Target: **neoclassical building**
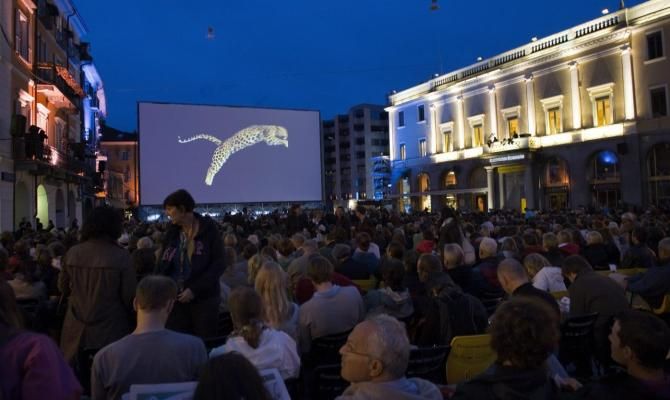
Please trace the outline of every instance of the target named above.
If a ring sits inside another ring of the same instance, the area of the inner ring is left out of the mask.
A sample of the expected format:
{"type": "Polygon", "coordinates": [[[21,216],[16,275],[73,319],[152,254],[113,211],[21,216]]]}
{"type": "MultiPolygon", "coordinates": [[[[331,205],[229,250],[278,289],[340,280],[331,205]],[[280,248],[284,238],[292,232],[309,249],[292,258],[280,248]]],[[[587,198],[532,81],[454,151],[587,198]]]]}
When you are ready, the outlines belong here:
{"type": "Polygon", "coordinates": [[[390,156],[392,161],[393,195],[399,208],[438,209],[444,205],[470,210],[539,208],[544,209],[584,206],[612,207],[620,203],[670,205],[670,122],[668,106],[668,84],[670,80],[670,62],[666,40],[670,33],[670,0],[651,0],[631,8],[626,8],[514,49],[391,95],[389,108],[390,156]]]}

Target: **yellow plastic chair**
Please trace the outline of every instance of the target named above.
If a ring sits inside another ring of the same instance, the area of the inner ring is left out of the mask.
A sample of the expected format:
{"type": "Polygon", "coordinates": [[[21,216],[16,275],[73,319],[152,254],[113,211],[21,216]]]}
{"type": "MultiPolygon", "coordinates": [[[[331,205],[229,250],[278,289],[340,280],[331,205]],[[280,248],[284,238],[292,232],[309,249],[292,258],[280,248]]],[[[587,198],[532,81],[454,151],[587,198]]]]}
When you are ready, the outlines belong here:
{"type": "Polygon", "coordinates": [[[617,269],[617,273],[630,277],[646,271],[646,269],[642,268],[627,268],[625,269],[617,269]]]}
{"type": "Polygon", "coordinates": [[[446,366],[447,382],[450,385],[459,383],[463,381],[468,380],[485,371],[496,360],[496,355],[490,345],[491,336],[487,334],[483,335],[457,336],[453,338],[451,344],[451,349],[448,357],[446,366]]]}
{"type": "Polygon", "coordinates": [[[354,283],[361,289],[366,292],[375,289],[377,283],[375,278],[373,276],[373,278],[362,280],[353,280],[353,284],[354,283]]]}
{"type": "Polygon", "coordinates": [[[670,294],[666,294],[663,299],[663,301],[660,307],[655,309],[653,309],[654,314],[659,315],[663,314],[670,313],[670,294]]]}
{"type": "Polygon", "coordinates": [[[568,297],[569,299],[569,295],[568,291],[557,291],[555,292],[550,292],[551,295],[557,300],[559,300],[563,298],[564,297],[568,297]]]}

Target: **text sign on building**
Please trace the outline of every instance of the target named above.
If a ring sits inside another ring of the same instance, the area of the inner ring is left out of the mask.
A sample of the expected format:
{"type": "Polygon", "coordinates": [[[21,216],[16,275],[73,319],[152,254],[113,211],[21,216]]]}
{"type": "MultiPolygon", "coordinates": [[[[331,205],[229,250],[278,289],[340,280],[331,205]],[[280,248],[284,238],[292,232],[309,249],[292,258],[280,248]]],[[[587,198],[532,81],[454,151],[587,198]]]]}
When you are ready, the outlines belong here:
{"type": "Polygon", "coordinates": [[[508,155],[506,156],[493,158],[490,160],[491,164],[499,163],[503,163],[512,161],[516,161],[525,159],[525,155],[523,154],[515,154],[513,155],[508,155]]]}

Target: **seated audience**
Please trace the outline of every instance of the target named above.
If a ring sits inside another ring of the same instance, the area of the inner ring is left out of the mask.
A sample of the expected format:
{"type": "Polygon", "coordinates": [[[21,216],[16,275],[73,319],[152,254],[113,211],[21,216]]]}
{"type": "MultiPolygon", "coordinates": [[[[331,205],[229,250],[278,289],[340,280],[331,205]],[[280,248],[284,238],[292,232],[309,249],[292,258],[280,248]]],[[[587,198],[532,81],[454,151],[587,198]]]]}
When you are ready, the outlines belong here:
{"type": "Polygon", "coordinates": [[[307,272],[308,277],[315,287],[316,291],[311,299],[300,306],[299,319],[299,341],[302,353],[309,352],[312,340],[320,337],[349,331],[365,316],[365,307],[361,295],[356,288],[351,286],[345,287],[332,283],[333,266],[327,259],[319,255],[315,255],[309,258],[310,263],[307,272]]]}
{"type": "Polygon", "coordinates": [[[629,247],[624,253],[621,265],[621,268],[650,268],[655,265],[655,256],[652,250],[646,245],[647,237],[647,230],[642,227],[637,227],[632,230],[631,237],[632,242],[629,247]]]}
{"type": "Polygon", "coordinates": [[[547,259],[552,266],[560,267],[564,258],[563,253],[559,249],[559,243],[558,238],[553,232],[549,232],[542,235],[542,243],[543,251],[542,255],[547,259]]]}
{"type": "Polygon", "coordinates": [[[367,266],[352,258],[351,247],[345,244],[336,244],[331,253],[332,256],[335,261],[335,271],[353,280],[360,280],[369,279],[371,276],[370,272],[367,266]]]}
{"type": "Polygon", "coordinates": [[[250,286],[254,286],[257,274],[262,265],[265,263],[273,260],[272,258],[265,256],[259,253],[252,256],[248,261],[248,268],[247,273],[248,283],[250,286]]]}
{"type": "Polygon", "coordinates": [[[65,360],[62,353],[54,341],[47,336],[33,333],[21,329],[22,321],[20,311],[16,303],[13,291],[6,282],[0,279],[0,359],[2,363],[0,369],[0,398],[4,400],[41,400],[46,398],[54,400],[77,400],[81,397],[82,389],[72,370],[65,360]]]}
{"type": "Polygon", "coordinates": [[[574,243],[572,233],[568,230],[563,230],[557,233],[558,243],[558,248],[565,258],[572,255],[578,255],[580,252],[580,248],[578,244],[574,243]]]}
{"type": "Polygon", "coordinates": [[[234,352],[230,352],[210,359],[203,368],[192,400],[272,400],[271,396],[266,389],[263,380],[256,367],[252,364],[241,354],[234,352]]]}
{"type": "Polygon", "coordinates": [[[174,281],[166,276],[150,275],[141,280],[137,286],[133,306],[137,313],[137,325],[133,333],[101,349],[94,357],[91,375],[91,389],[93,399],[117,399],[127,392],[132,384],[153,384],[192,381],[197,379],[199,369],[208,359],[203,341],[197,337],[165,329],[165,325],[177,295],[177,287],[174,281]]]}
{"type": "Polygon", "coordinates": [[[586,246],[582,249],[581,254],[593,267],[596,270],[605,270],[609,269],[610,259],[607,248],[603,242],[602,235],[597,231],[589,231],[586,235],[586,246]]]}
{"type": "Polygon", "coordinates": [[[428,346],[449,344],[454,336],[477,334],[483,333],[488,323],[488,317],[487,312],[480,300],[469,294],[463,292],[444,271],[438,257],[431,254],[425,254],[420,257],[418,264],[419,279],[425,284],[426,297],[418,300],[416,307],[419,320],[415,330],[413,344],[420,346],[428,346]]]}
{"type": "Polygon", "coordinates": [[[453,243],[449,243],[444,246],[443,256],[444,266],[447,273],[458,286],[464,291],[470,293],[473,291],[473,271],[472,267],[464,264],[464,254],[460,245],[453,243]]]}
{"type": "Polygon", "coordinates": [[[263,321],[263,310],[261,297],[251,288],[240,287],[233,290],[229,299],[229,307],[233,324],[234,330],[224,345],[213,349],[210,353],[210,358],[230,352],[238,352],[248,359],[259,370],[271,368],[276,368],[279,372],[283,379],[297,377],[300,369],[300,359],[297,352],[296,342],[284,332],[268,327],[263,321]]]}
{"type": "Polygon", "coordinates": [[[474,292],[479,297],[502,297],[502,290],[497,277],[497,269],[499,261],[497,254],[497,242],[491,238],[483,238],[480,243],[479,248],[479,252],[480,262],[474,267],[473,274],[473,282],[474,292]]]}
{"type": "Polygon", "coordinates": [[[41,301],[47,299],[47,289],[44,283],[37,278],[36,263],[20,263],[14,273],[14,279],[7,281],[14,291],[17,300],[36,300],[41,301]]]}
{"type": "Polygon", "coordinates": [[[658,243],[659,261],[659,265],[648,269],[643,274],[639,274],[631,277],[626,280],[626,290],[632,293],[640,295],[652,308],[657,308],[661,306],[664,296],[670,294],[670,238],[664,238],[658,243]]]}
{"type": "Polygon", "coordinates": [[[613,317],[620,312],[629,309],[629,304],[623,290],[614,280],[596,273],[583,257],[576,255],[565,258],[562,267],[563,275],[569,279],[571,284],[568,289],[570,300],[570,317],[598,313],[598,317],[594,326],[595,349],[597,357],[604,363],[609,363],[609,352],[607,340],[613,317]]]}
{"type": "Polygon", "coordinates": [[[381,268],[382,282],[381,288],[376,290],[370,290],[364,298],[368,315],[387,314],[399,319],[404,319],[410,317],[414,311],[410,294],[408,289],[403,285],[404,275],[404,266],[402,262],[398,260],[391,259],[385,261],[381,268]]]}
{"type": "Polygon", "coordinates": [[[536,253],[531,253],[523,259],[523,264],[531,280],[534,287],[547,292],[558,292],[567,290],[562,272],[560,267],[552,266],[546,258],[540,254],[536,253]]]}
{"type": "Polygon", "coordinates": [[[497,356],[496,362],[483,373],[464,383],[459,384],[452,400],[467,400],[539,399],[548,400],[557,399],[559,392],[553,381],[548,375],[545,362],[556,348],[560,337],[557,318],[543,303],[524,298],[514,298],[501,304],[493,316],[489,331],[491,335],[491,346],[497,356]]]}
{"type": "Polygon", "coordinates": [[[356,235],[357,248],[354,251],[352,258],[358,262],[366,266],[370,274],[377,275],[380,261],[380,254],[378,246],[372,241],[368,232],[361,232],[356,235]]]}
{"type": "Polygon", "coordinates": [[[298,322],[299,308],[297,304],[289,301],[288,296],[288,276],[276,262],[266,262],[260,269],[256,277],[255,288],[261,298],[263,306],[263,321],[271,328],[285,332],[296,341],[298,340],[297,326],[298,322]]]}
{"type": "Polygon", "coordinates": [[[155,269],[156,263],[155,251],[153,242],[149,237],[145,236],[137,240],[137,249],[132,254],[132,259],[138,281],[147,275],[152,273],[155,269]]]}
{"type": "Polygon", "coordinates": [[[394,318],[384,315],[379,315],[362,322],[356,326],[349,336],[347,342],[339,351],[342,356],[341,369],[341,376],[352,384],[336,399],[405,400],[432,399],[437,400],[443,399],[441,393],[434,384],[419,378],[405,378],[405,372],[408,366],[410,351],[410,345],[404,326],[394,318]]]}
{"type": "Polygon", "coordinates": [[[642,399],[649,400],[670,400],[670,379],[664,369],[668,352],[670,348],[670,330],[664,321],[649,313],[635,310],[628,310],[617,315],[609,337],[611,345],[611,356],[613,360],[625,368],[625,372],[606,377],[591,387],[585,388],[586,398],[598,400],[642,399]]]}
{"type": "Polygon", "coordinates": [[[555,312],[555,317],[560,321],[560,310],[557,302],[552,295],[542,290],[535,288],[530,281],[525,269],[521,263],[514,259],[505,259],[500,264],[497,271],[499,280],[503,289],[513,298],[518,297],[525,297],[542,302],[550,309],[555,312]]]}

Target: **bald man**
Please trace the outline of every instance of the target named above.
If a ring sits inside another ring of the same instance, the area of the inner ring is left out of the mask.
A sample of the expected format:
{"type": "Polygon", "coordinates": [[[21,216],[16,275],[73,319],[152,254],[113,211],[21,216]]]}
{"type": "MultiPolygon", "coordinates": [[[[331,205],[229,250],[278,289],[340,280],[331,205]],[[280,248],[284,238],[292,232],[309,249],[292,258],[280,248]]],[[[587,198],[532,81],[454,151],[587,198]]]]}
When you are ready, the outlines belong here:
{"type": "Polygon", "coordinates": [[[498,279],[503,289],[512,297],[525,297],[540,301],[547,305],[555,311],[560,321],[560,311],[557,302],[551,294],[536,288],[532,285],[525,269],[521,263],[515,259],[507,258],[500,263],[497,270],[498,279]]]}

